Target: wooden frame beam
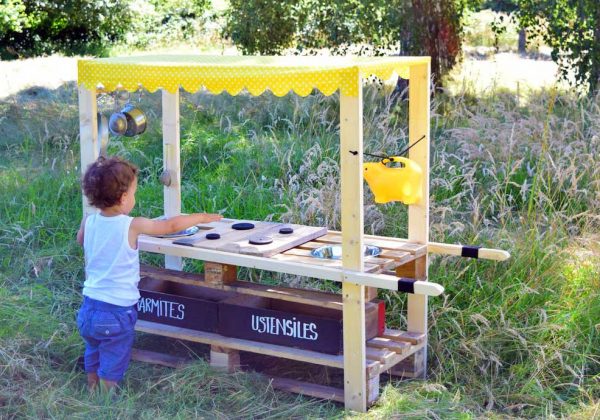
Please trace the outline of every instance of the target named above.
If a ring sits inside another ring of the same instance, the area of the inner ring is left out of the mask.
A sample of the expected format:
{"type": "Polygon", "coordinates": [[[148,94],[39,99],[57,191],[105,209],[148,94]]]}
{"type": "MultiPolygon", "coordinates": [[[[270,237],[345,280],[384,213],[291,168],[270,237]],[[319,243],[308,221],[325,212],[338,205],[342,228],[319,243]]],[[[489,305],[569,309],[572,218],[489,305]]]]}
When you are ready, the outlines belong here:
{"type": "MultiPolygon", "coordinates": [[[[357,70],[353,82],[358,85],[358,97],[350,97],[340,94],[340,158],[341,200],[342,253],[342,269],[362,272],[364,268],[363,245],[363,123],[362,79],[360,74],[357,70]]],[[[342,286],[343,316],[344,385],[344,399],[346,408],[361,412],[367,412],[367,401],[366,348],[365,339],[365,286],[343,281],[342,286]]]]}
{"type": "MultiPolygon", "coordinates": [[[[96,89],[86,89],[83,85],[79,85],[78,89],[79,101],[80,142],[81,168],[82,175],[85,174],[87,167],[97,159],[99,154],[98,141],[97,102],[96,104],[96,89]]],[[[82,204],[83,216],[97,212],[97,209],[90,205],[86,196],[82,193],[82,204]]]]}
{"type": "MultiPolygon", "coordinates": [[[[163,154],[164,170],[168,173],[170,181],[169,185],[165,185],[163,189],[164,199],[164,216],[171,217],[181,214],[181,186],[180,163],[180,119],[179,92],[171,93],[163,89],[162,94],[162,119],[163,141],[163,154]]],[[[181,256],[165,255],[165,267],[171,269],[182,270],[182,260],[181,256]]]]}
{"type": "MultiPolygon", "coordinates": [[[[423,140],[409,150],[409,158],[416,162],[422,169],[422,198],[419,203],[409,206],[408,213],[408,240],[412,241],[427,244],[429,240],[429,191],[430,109],[430,63],[410,66],[409,93],[409,144],[415,144],[420,137],[425,136],[423,140]]],[[[427,333],[428,322],[427,318],[428,312],[427,308],[428,302],[426,295],[408,295],[407,330],[411,332],[427,333]]],[[[415,366],[415,372],[419,371],[425,372],[427,355],[425,346],[425,354],[423,358],[423,366],[415,366]]],[[[428,260],[427,254],[424,269],[425,279],[427,276],[428,260]]]]}

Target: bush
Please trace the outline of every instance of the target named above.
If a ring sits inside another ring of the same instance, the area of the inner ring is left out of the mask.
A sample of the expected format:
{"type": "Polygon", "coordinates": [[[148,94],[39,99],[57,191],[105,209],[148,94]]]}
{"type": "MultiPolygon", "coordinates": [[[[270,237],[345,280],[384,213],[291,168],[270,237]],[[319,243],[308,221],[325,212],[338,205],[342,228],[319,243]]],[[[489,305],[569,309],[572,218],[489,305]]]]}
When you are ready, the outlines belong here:
{"type": "Polygon", "coordinates": [[[296,1],[285,0],[278,2],[273,2],[266,0],[230,0],[230,5],[225,15],[226,25],[223,35],[229,38],[247,54],[276,54],[287,48],[292,46],[299,24],[300,17],[298,13],[300,7],[295,7],[296,1]]]}
{"type": "Polygon", "coordinates": [[[6,4],[0,8],[0,57],[5,59],[36,56],[58,52],[68,55],[87,54],[103,56],[107,54],[109,48],[123,41],[128,45],[140,48],[167,44],[174,41],[189,40],[199,33],[203,25],[202,17],[210,5],[210,0],[69,0],[51,2],[40,0],[6,0],[6,4]]]}
{"type": "Polygon", "coordinates": [[[203,29],[206,11],[210,8],[210,0],[132,0],[131,7],[133,18],[131,26],[126,36],[126,45],[141,48],[163,45],[179,41],[188,41],[194,39],[203,29]]]}
{"type": "Polygon", "coordinates": [[[0,57],[5,58],[27,57],[60,52],[70,55],[89,53],[102,56],[111,44],[121,39],[130,26],[131,16],[128,0],[66,0],[59,2],[51,2],[40,0],[10,0],[9,5],[0,14],[4,21],[8,15],[8,24],[0,28],[0,57]]]}

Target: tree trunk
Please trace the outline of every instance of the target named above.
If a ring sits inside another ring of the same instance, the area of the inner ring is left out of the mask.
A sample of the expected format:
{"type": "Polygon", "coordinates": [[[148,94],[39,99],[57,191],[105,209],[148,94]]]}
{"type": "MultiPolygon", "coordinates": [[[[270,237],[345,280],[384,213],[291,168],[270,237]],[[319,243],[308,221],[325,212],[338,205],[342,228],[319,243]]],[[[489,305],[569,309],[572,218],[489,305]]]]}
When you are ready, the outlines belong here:
{"type": "Polygon", "coordinates": [[[594,41],[592,45],[592,50],[590,55],[592,61],[591,66],[589,83],[590,83],[589,95],[592,97],[597,93],[600,86],[600,6],[596,6],[595,10],[594,23],[594,41]]]}
{"type": "Polygon", "coordinates": [[[518,53],[521,54],[525,54],[526,52],[527,34],[525,29],[521,28],[519,31],[518,44],[518,53]]]}

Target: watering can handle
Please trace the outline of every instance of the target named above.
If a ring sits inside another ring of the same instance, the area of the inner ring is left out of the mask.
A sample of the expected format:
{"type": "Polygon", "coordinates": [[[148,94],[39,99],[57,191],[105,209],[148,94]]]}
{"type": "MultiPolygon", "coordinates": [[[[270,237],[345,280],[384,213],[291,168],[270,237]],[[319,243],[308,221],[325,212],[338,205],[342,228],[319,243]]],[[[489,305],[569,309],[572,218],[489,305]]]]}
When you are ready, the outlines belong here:
{"type": "Polygon", "coordinates": [[[406,165],[407,163],[411,162],[411,160],[405,157],[399,156],[390,156],[390,157],[383,159],[381,163],[386,164],[390,162],[398,162],[402,163],[406,165]]]}

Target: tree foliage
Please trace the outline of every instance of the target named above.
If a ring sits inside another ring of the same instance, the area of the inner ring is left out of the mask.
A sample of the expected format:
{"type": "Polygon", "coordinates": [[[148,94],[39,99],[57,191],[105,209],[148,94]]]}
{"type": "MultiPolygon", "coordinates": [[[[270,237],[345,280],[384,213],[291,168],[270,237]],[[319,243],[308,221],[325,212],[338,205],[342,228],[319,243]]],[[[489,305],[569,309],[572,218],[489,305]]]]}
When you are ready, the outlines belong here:
{"type": "Polygon", "coordinates": [[[203,15],[210,5],[210,0],[64,0],[58,1],[36,0],[0,0],[0,57],[5,58],[25,57],[60,52],[67,54],[86,54],[103,55],[112,44],[127,41],[128,46],[143,47],[152,44],[166,43],[185,39],[200,29],[203,15]]]}
{"type": "Polygon", "coordinates": [[[593,95],[598,91],[600,80],[600,2],[596,0],[519,0],[519,6],[515,13],[521,25],[541,37],[552,49],[552,58],[559,66],[562,78],[568,81],[574,81],[577,85],[587,90],[593,95]]]}
{"type": "Polygon", "coordinates": [[[188,41],[193,40],[195,36],[201,33],[206,19],[205,15],[210,6],[210,0],[130,0],[133,18],[125,40],[125,44],[140,48],[144,48],[168,44],[180,41],[188,41]]]}
{"type": "Polygon", "coordinates": [[[284,49],[292,46],[295,34],[300,24],[302,9],[296,6],[297,1],[289,0],[276,1],[262,0],[229,0],[229,7],[225,13],[226,25],[223,32],[224,36],[230,38],[235,44],[239,46],[244,54],[266,54],[271,55],[280,53],[284,49]]]}
{"type": "Polygon", "coordinates": [[[438,81],[454,64],[460,55],[463,17],[467,7],[477,4],[479,0],[334,0],[326,2],[315,0],[284,1],[278,2],[266,0],[231,0],[229,9],[226,14],[226,24],[224,35],[229,37],[247,54],[275,54],[291,47],[302,53],[313,53],[320,49],[327,49],[334,54],[345,54],[350,52],[362,55],[430,55],[432,59],[432,71],[438,81]]]}
{"type": "Polygon", "coordinates": [[[0,13],[3,22],[11,22],[0,27],[0,54],[5,58],[38,55],[59,51],[69,54],[74,54],[86,52],[99,53],[109,44],[122,38],[129,26],[132,17],[126,0],[65,0],[57,2],[40,0],[8,0],[0,13]],[[5,16],[11,16],[8,20],[5,16]]]}

